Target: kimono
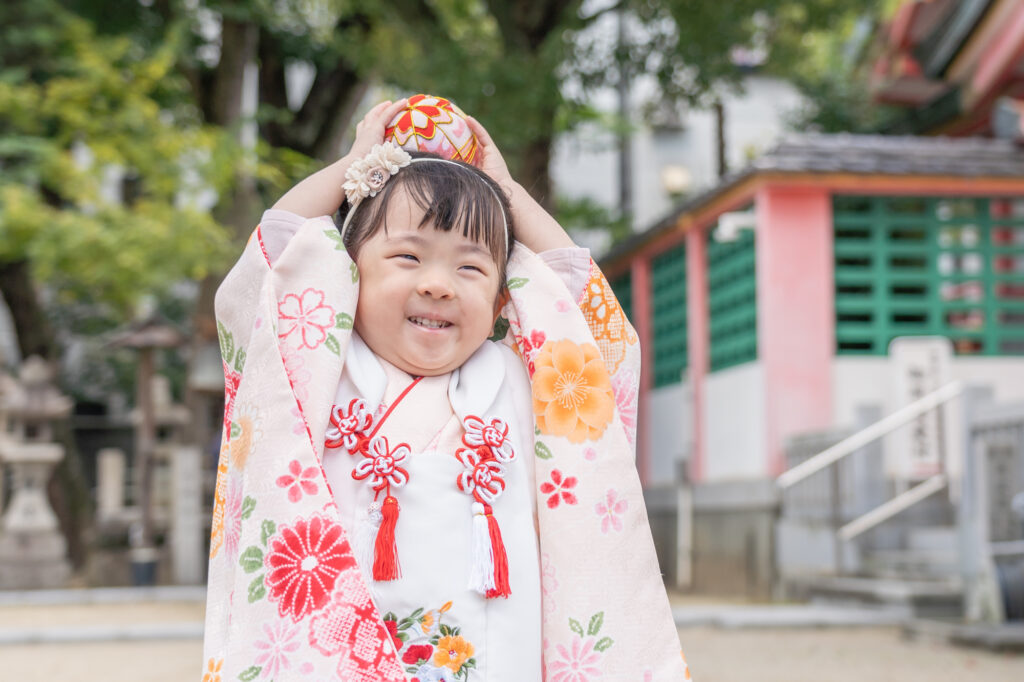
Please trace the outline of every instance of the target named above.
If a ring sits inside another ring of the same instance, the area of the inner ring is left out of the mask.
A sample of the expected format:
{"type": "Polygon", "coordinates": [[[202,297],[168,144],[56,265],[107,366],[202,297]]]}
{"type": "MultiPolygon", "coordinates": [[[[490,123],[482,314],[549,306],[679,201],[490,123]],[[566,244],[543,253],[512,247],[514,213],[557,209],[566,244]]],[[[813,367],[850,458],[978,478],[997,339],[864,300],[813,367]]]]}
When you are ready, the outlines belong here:
{"type": "MultiPolygon", "coordinates": [[[[370,471],[337,433],[353,396],[392,405],[398,369],[378,365],[376,388],[355,375],[378,360],[352,332],[359,275],[329,218],[318,218],[288,228],[256,231],[216,297],[226,384],[224,433],[215,498],[204,656],[207,679],[312,679],[358,681],[518,679],[576,682],[591,680],[689,680],[658,566],[633,459],[639,355],[638,340],[597,267],[590,262],[578,294],[543,260],[517,243],[508,266],[509,301],[501,311],[493,339],[453,375],[413,388],[429,406],[447,391],[452,414],[442,425],[430,420],[408,460],[407,476],[429,486],[408,485],[394,496],[406,506],[393,530],[399,560],[407,573],[395,581],[373,581],[364,532],[371,509],[351,473],[370,471]],[[510,594],[486,597],[466,589],[466,541],[470,456],[449,456],[471,432],[469,416],[481,424],[496,419],[508,426],[504,492],[492,508],[507,550],[510,594]],[[415,585],[416,567],[430,558],[450,566],[444,580],[415,585]],[[458,379],[466,379],[467,392],[485,391],[460,404],[458,379]],[[444,500],[428,515],[431,490],[444,500]],[[378,604],[400,604],[403,611],[380,611],[378,604]],[[573,400],[558,393],[573,385],[573,400]]],[[[414,438],[399,428],[394,438],[414,438]]]]}

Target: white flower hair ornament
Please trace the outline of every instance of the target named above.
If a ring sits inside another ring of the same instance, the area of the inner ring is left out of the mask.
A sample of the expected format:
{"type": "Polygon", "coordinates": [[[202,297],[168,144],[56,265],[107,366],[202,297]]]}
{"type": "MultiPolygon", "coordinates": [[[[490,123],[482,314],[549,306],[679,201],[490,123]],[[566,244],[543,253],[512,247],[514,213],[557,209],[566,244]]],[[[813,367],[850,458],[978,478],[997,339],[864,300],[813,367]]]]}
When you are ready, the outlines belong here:
{"type": "Polygon", "coordinates": [[[412,159],[408,152],[389,141],[382,144],[375,144],[367,155],[353,162],[346,172],[346,182],[342,185],[352,209],[366,197],[374,197],[383,187],[391,176],[395,175],[400,169],[409,165],[412,159]]]}
{"type": "MultiPolygon", "coordinates": [[[[457,162],[447,159],[422,157],[414,159],[406,150],[398,146],[391,139],[379,144],[375,144],[367,155],[353,162],[346,171],[346,180],[342,186],[350,206],[340,232],[344,241],[348,226],[360,203],[368,197],[375,197],[383,188],[387,181],[401,169],[415,162],[435,162],[461,166],[457,162]]],[[[508,221],[503,207],[501,211],[506,241],[508,241],[508,221]]],[[[495,190],[488,185],[489,189],[501,206],[501,202],[495,190]]]]}

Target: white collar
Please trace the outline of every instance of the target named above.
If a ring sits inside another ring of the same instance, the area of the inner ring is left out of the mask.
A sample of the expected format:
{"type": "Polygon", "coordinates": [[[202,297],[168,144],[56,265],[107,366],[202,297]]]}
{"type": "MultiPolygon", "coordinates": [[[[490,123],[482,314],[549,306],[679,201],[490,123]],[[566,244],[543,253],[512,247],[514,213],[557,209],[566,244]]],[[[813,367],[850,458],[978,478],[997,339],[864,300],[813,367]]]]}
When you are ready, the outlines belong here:
{"type": "MultiPolygon", "coordinates": [[[[494,342],[485,341],[462,366],[451,372],[448,390],[449,399],[454,413],[462,420],[471,414],[481,417],[489,413],[497,397],[498,391],[503,383],[505,371],[505,361],[499,348],[494,342]]],[[[372,406],[381,405],[387,385],[387,376],[380,360],[356,332],[352,332],[346,356],[345,369],[359,394],[372,406]]]]}

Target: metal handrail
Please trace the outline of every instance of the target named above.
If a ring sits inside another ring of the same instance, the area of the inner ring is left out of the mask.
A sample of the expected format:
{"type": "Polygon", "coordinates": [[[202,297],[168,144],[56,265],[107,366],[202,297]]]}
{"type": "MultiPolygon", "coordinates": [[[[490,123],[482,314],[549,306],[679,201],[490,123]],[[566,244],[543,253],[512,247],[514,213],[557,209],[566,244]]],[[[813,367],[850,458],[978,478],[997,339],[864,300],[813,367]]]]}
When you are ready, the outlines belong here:
{"type": "Polygon", "coordinates": [[[936,475],[915,486],[848,523],[839,529],[838,536],[845,541],[849,541],[886,521],[928,497],[944,489],[948,484],[948,480],[945,474],[936,475]]]}
{"type": "Polygon", "coordinates": [[[875,423],[850,436],[780,475],[776,480],[778,487],[783,490],[787,489],[836,462],[848,456],[868,444],[911,422],[923,414],[961,394],[965,388],[961,381],[953,381],[926,395],[875,423]]]}

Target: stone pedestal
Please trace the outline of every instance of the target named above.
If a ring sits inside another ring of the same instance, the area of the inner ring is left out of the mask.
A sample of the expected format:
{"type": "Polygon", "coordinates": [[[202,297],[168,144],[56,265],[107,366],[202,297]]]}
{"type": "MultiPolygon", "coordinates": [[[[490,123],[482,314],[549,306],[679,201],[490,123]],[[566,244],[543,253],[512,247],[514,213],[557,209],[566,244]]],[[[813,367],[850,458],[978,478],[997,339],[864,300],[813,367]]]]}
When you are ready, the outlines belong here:
{"type": "Polygon", "coordinates": [[[97,459],[97,517],[100,522],[120,517],[124,510],[125,504],[125,489],[127,470],[127,459],[125,454],[122,450],[114,448],[105,448],[98,451],[97,459]]]}
{"type": "Polygon", "coordinates": [[[173,449],[171,462],[172,482],[171,533],[170,537],[172,556],[173,579],[176,584],[196,585],[204,583],[204,570],[207,560],[204,550],[204,517],[202,507],[202,484],[201,451],[194,447],[183,446],[173,449]]]}
{"type": "Polygon", "coordinates": [[[66,558],[66,543],[60,531],[57,518],[50,506],[46,494],[46,485],[52,469],[64,456],[62,446],[48,443],[20,443],[4,438],[0,443],[0,453],[12,477],[13,491],[9,505],[0,523],[0,589],[52,588],[63,587],[70,576],[70,565],[66,558]]]}

